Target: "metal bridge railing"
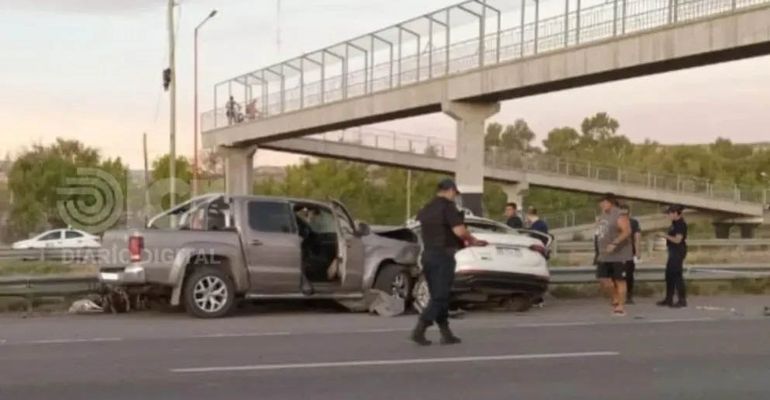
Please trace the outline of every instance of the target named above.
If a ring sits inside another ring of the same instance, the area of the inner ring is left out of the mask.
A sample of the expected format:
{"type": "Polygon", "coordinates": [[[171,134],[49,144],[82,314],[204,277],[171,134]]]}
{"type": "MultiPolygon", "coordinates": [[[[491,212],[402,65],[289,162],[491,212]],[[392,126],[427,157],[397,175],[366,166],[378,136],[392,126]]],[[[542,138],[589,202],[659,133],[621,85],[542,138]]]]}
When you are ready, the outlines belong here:
{"type": "Polygon", "coordinates": [[[204,131],[369,94],[565,48],[712,16],[754,6],[770,4],[770,0],[469,0],[353,39],[221,82],[214,87],[214,109],[201,115],[201,124],[204,131]],[[228,115],[227,105],[230,95],[239,106],[228,115]]]}
{"type": "MultiPolygon", "coordinates": [[[[584,161],[539,154],[524,153],[496,148],[489,148],[486,153],[486,165],[493,168],[519,170],[596,180],[666,191],[741,202],[770,204],[770,192],[769,188],[744,187],[728,182],[715,182],[708,179],[694,176],[658,173],[606,165],[588,161],[584,161]]],[[[413,153],[427,156],[452,159],[456,157],[456,145],[454,141],[439,138],[375,128],[362,127],[310,136],[307,139],[337,142],[386,150],[413,153]]]]}

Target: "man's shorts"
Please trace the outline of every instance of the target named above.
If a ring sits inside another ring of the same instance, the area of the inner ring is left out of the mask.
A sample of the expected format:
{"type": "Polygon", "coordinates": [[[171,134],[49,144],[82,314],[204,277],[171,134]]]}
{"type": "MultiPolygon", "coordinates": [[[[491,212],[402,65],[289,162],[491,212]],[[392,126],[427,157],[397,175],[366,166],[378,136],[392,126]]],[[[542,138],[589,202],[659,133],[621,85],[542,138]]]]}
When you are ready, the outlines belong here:
{"type": "Polygon", "coordinates": [[[597,278],[602,279],[624,280],[626,277],[626,263],[622,262],[600,262],[597,267],[597,278]]]}

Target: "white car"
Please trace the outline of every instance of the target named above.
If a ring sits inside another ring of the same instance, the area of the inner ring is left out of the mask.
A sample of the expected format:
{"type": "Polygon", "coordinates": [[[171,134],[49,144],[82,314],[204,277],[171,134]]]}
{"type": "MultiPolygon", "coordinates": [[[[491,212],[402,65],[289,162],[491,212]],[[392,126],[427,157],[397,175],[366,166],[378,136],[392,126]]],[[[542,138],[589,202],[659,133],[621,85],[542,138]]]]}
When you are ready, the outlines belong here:
{"type": "Polygon", "coordinates": [[[44,232],[30,239],[19,241],[12,244],[12,249],[33,249],[56,248],[95,248],[100,247],[100,241],[99,237],[93,235],[83,231],[74,229],[57,229],[44,232]]]}
{"type": "MultiPolygon", "coordinates": [[[[455,256],[457,264],[452,292],[452,304],[463,305],[471,303],[490,303],[504,305],[517,311],[525,311],[546,292],[550,279],[548,267],[548,252],[554,237],[537,232],[511,228],[504,224],[491,220],[474,216],[466,212],[465,220],[466,224],[474,236],[489,243],[487,247],[470,247],[458,251],[455,256]]],[[[419,312],[426,307],[430,297],[426,281],[421,274],[413,288],[413,305],[419,312]]],[[[411,221],[407,225],[408,229],[415,234],[417,240],[421,241],[419,222],[411,221]]],[[[393,235],[403,237],[403,233],[392,230],[377,232],[386,236],[393,235]]]]}

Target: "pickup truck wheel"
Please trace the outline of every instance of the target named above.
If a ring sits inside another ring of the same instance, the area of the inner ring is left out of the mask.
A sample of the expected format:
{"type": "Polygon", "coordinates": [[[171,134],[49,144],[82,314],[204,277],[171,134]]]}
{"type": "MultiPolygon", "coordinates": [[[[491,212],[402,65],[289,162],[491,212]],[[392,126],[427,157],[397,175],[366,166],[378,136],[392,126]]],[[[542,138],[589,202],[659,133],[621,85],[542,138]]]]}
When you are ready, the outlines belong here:
{"type": "Polygon", "coordinates": [[[225,316],[230,312],[235,304],[235,290],[234,285],[228,274],[221,270],[216,268],[206,267],[196,268],[188,277],[184,289],[184,302],[186,310],[190,315],[200,318],[216,318],[225,316]]]}
{"type": "Polygon", "coordinates": [[[407,268],[396,264],[384,264],[381,268],[375,281],[374,288],[382,291],[405,301],[406,306],[411,301],[412,285],[413,280],[407,268]]]}

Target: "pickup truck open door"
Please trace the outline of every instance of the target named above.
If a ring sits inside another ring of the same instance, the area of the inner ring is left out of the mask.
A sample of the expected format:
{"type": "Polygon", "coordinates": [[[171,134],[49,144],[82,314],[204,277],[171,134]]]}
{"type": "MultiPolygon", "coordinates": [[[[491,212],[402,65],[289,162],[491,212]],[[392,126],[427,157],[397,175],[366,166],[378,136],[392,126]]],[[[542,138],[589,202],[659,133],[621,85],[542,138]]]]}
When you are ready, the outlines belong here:
{"type": "Polygon", "coordinates": [[[363,242],[359,231],[357,225],[343,204],[335,200],[331,202],[338,227],[338,256],[340,260],[340,266],[339,275],[341,282],[342,290],[346,292],[360,292],[363,280],[363,272],[365,258],[363,242]]]}

